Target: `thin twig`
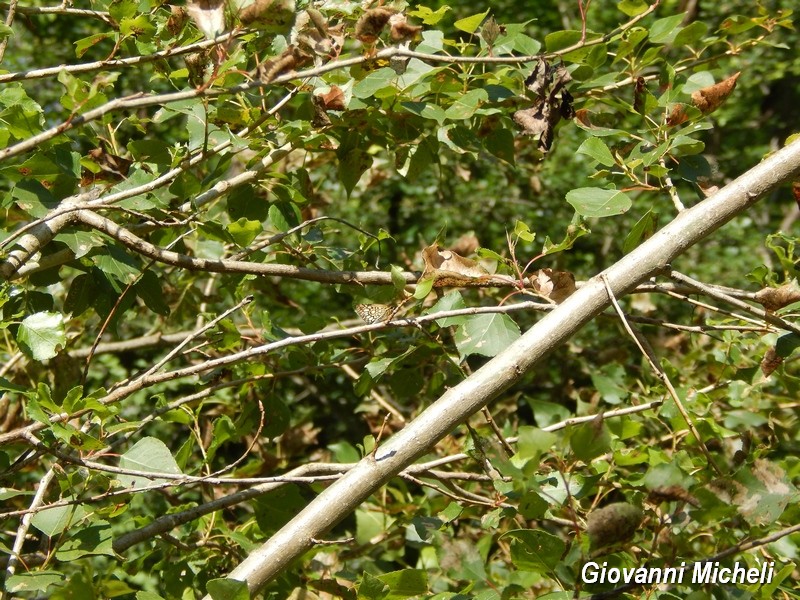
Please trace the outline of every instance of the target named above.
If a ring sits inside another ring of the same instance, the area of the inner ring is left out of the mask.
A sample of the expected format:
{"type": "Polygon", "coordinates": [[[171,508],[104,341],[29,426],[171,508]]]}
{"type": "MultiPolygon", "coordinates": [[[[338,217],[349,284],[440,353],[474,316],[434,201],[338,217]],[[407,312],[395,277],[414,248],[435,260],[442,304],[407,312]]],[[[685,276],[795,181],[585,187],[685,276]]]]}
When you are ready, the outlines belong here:
{"type": "Polygon", "coordinates": [[[763,309],[759,309],[715,289],[701,282],[676,271],[668,267],[667,272],[667,276],[675,280],[685,284],[715,299],[725,302],[762,319],[774,326],[787,331],[800,335],[800,327],[783,319],[776,315],[763,309]]]}
{"type": "Polygon", "coordinates": [[[605,274],[600,274],[605,285],[609,298],[621,321],[626,331],[635,343],[656,375],[663,383],[697,442],[709,465],[722,477],[722,472],[714,460],[684,406],[666,373],[660,365],[653,349],[645,337],[634,330],[629,323],[616,298],[605,274]]]}
{"type": "MultiPolygon", "coordinates": [[[[402,423],[407,421],[404,415],[400,412],[400,408],[391,400],[378,393],[374,388],[369,391],[370,397],[402,423]]],[[[352,379],[357,381],[359,377],[358,373],[348,364],[342,364],[341,369],[352,379]]]]}
{"type": "MultiPolygon", "coordinates": [[[[18,527],[6,569],[5,581],[8,582],[10,577],[14,575],[17,563],[21,555],[22,547],[36,509],[43,504],[46,493],[55,475],[55,466],[52,466],[44,475],[40,480],[38,488],[30,505],[28,510],[21,519],[20,526],[18,527]]],[[[0,600],[4,598],[5,585],[0,592],[0,600]]]]}
{"type": "MultiPolygon", "coordinates": [[[[18,0],[12,0],[8,5],[8,12],[6,17],[5,24],[7,27],[11,27],[13,23],[17,9],[18,0]]],[[[10,37],[9,35],[3,37],[2,41],[0,41],[0,62],[2,62],[10,37]]]]}

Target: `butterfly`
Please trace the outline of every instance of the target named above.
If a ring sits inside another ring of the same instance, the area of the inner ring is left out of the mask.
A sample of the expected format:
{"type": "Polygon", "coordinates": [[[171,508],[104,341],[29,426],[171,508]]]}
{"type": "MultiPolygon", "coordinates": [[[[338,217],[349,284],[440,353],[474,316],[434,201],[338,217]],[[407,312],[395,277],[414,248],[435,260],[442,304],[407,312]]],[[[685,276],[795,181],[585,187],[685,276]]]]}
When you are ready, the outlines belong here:
{"type": "Polygon", "coordinates": [[[384,304],[355,304],[354,309],[361,319],[368,324],[373,324],[387,321],[391,319],[397,311],[397,308],[384,304]]]}

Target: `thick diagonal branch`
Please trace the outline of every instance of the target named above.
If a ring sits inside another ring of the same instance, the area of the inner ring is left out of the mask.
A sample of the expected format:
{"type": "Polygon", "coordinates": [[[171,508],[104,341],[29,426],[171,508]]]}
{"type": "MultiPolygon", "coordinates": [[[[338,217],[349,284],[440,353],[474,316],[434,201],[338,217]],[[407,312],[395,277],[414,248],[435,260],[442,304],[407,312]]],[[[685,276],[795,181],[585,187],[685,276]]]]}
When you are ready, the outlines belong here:
{"type": "MultiPolygon", "coordinates": [[[[388,481],[427,452],[431,447],[477,411],[499,395],[554,350],[566,342],[587,323],[602,312],[611,303],[604,283],[599,274],[530,329],[517,341],[460,384],[450,389],[425,411],[371,455],[363,459],[341,479],[328,488],[262,546],[251,553],[228,577],[246,582],[252,594],[261,589],[337,524],[388,481]]],[[[762,196],[800,172],[800,139],[774,154],[709,198],[692,208],[681,212],[672,222],[635,250],[602,273],[616,297],[624,295],[658,272],[693,245],[704,239],[738,214],[748,209],[762,196]]]]}

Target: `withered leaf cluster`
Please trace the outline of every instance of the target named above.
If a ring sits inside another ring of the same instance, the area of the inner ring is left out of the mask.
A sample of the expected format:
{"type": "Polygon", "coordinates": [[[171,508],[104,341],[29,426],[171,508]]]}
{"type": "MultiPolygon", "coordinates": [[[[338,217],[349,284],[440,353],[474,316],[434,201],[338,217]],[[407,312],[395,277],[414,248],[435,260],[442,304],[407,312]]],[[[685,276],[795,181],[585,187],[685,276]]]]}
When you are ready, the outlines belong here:
{"type": "Polygon", "coordinates": [[[375,43],[386,25],[390,24],[390,36],[393,41],[402,41],[414,38],[421,30],[421,26],[415,26],[408,24],[405,15],[389,8],[381,7],[367,10],[357,21],[355,29],[356,39],[368,44],[375,43]]]}
{"type": "Polygon", "coordinates": [[[573,98],[566,86],[571,80],[571,76],[563,65],[552,67],[545,59],[539,59],[532,73],[525,81],[526,86],[533,96],[533,107],[516,111],[513,116],[514,121],[522,128],[523,134],[538,137],[540,150],[544,152],[548,151],[552,145],[555,127],[562,118],[571,119],[575,114],[573,106],[573,98]]]}

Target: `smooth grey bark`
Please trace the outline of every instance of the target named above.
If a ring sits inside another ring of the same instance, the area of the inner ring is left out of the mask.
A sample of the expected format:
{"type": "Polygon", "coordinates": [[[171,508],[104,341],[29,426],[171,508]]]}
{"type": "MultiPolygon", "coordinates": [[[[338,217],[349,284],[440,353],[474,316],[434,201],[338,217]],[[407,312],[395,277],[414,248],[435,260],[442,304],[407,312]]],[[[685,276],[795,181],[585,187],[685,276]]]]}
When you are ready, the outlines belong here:
{"type": "Polygon", "coordinates": [[[353,469],[323,492],[293,519],[231,572],[227,577],[246,582],[252,595],[314,545],[314,540],[319,539],[394,476],[426,453],[442,438],[517,381],[530,369],[571,337],[609,305],[610,301],[601,276],[605,275],[616,297],[620,297],[659,272],[677,257],[800,171],[800,139],[770,156],[708,199],[680,213],[673,221],[636,249],[602,273],[593,278],[559,306],[540,320],[513,344],[457,386],[449,390],[419,416],[377,449],[375,456],[366,456],[353,469]]]}

